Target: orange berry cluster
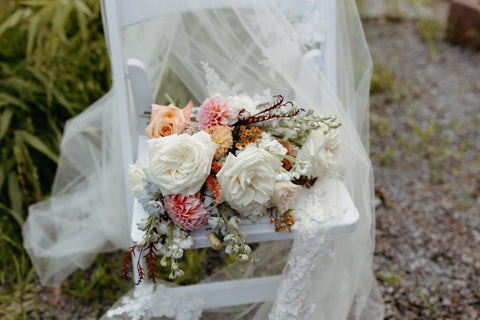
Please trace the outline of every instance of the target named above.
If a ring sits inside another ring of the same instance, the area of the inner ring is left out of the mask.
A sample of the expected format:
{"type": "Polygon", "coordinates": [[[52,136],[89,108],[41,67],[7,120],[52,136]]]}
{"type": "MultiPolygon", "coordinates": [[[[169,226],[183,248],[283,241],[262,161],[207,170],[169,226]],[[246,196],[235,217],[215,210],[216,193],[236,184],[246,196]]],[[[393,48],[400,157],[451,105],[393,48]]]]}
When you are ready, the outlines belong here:
{"type": "Polygon", "coordinates": [[[235,145],[236,148],[245,148],[248,144],[252,143],[256,143],[257,139],[260,139],[262,135],[262,131],[259,128],[255,127],[247,128],[243,125],[241,125],[239,129],[240,131],[239,135],[240,137],[240,142],[237,142],[235,145]]]}
{"type": "Polygon", "coordinates": [[[283,231],[288,229],[290,231],[292,226],[296,223],[295,222],[294,217],[289,214],[289,210],[279,217],[277,216],[273,217],[272,215],[270,224],[275,224],[275,232],[278,232],[283,231]]]}

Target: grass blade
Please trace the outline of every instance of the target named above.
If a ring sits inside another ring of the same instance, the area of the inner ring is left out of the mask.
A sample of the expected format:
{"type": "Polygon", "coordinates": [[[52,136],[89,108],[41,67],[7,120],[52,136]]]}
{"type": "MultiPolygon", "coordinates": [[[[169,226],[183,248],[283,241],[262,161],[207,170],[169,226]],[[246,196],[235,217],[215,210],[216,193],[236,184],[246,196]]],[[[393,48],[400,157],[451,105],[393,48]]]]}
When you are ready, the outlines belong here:
{"type": "MultiPolygon", "coordinates": [[[[7,208],[7,212],[11,214],[22,226],[23,224],[23,220],[22,216],[23,208],[23,196],[20,187],[17,175],[13,170],[8,176],[8,191],[11,207],[11,209],[7,208]]],[[[2,209],[5,207],[2,203],[2,209]]]]}
{"type": "Polygon", "coordinates": [[[19,8],[8,18],[0,25],[0,36],[7,30],[17,25],[22,18],[24,14],[24,10],[23,8],[19,8]]]}
{"type": "Polygon", "coordinates": [[[36,15],[35,15],[31,18],[30,23],[28,27],[27,39],[26,52],[26,57],[30,57],[33,51],[35,41],[38,31],[39,25],[41,21],[41,17],[43,17],[39,14],[38,14],[36,15]]]}
{"type": "Polygon", "coordinates": [[[11,119],[13,115],[13,111],[11,109],[7,109],[1,114],[0,119],[0,142],[7,132],[11,122],[11,119]]]}
{"type": "Polygon", "coordinates": [[[0,203],[0,210],[2,210],[6,212],[12,216],[17,222],[20,225],[18,226],[23,226],[24,222],[24,220],[21,214],[18,212],[5,206],[4,204],[0,203]]]}
{"type": "Polygon", "coordinates": [[[58,159],[59,157],[57,153],[52,150],[41,140],[37,137],[25,131],[21,130],[19,130],[15,131],[15,133],[19,138],[29,145],[49,158],[56,163],[58,163],[58,159]]]}
{"type": "MultiPolygon", "coordinates": [[[[0,238],[2,238],[5,242],[9,243],[14,247],[22,251],[24,250],[22,244],[16,241],[15,241],[8,236],[4,233],[0,233],[0,238]]],[[[0,208],[1,206],[3,210],[4,209],[6,208],[8,211],[8,208],[7,208],[0,203],[0,208]]]]}
{"type": "Polygon", "coordinates": [[[45,91],[51,91],[52,94],[61,106],[62,105],[68,111],[70,115],[74,116],[76,114],[73,109],[71,104],[65,96],[53,85],[51,85],[49,80],[43,75],[39,72],[33,68],[29,66],[27,69],[38,81],[42,83],[42,84],[45,88],[45,91]]]}
{"type": "Polygon", "coordinates": [[[5,170],[3,166],[3,163],[0,163],[0,190],[2,189],[5,181],[5,170]]]}
{"type": "Polygon", "coordinates": [[[26,111],[29,109],[27,105],[21,100],[7,93],[4,93],[0,92],[0,106],[11,105],[18,107],[23,110],[26,111]]]}
{"type": "Polygon", "coordinates": [[[53,4],[54,5],[55,5],[55,1],[49,0],[25,0],[23,1],[19,1],[19,5],[20,4],[28,6],[48,6],[53,4]]]}

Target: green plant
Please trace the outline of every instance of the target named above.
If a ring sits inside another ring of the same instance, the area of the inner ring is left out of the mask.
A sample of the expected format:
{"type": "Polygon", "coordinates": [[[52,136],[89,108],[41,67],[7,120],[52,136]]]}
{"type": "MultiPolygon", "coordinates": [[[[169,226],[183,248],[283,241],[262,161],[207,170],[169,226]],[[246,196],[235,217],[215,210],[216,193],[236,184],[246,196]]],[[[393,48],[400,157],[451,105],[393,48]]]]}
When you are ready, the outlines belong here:
{"type": "Polygon", "coordinates": [[[59,155],[59,146],[65,121],[80,112],[108,90],[110,83],[108,58],[102,32],[99,0],[75,0],[67,1],[55,0],[33,1],[4,0],[0,4],[0,213],[0,318],[11,319],[38,318],[43,310],[51,305],[38,300],[41,290],[35,280],[36,276],[22,244],[21,229],[27,215],[27,207],[32,203],[43,199],[49,194],[59,155]]]}
{"type": "Polygon", "coordinates": [[[438,50],[437,41],[444,35],[445,25],[441,22],[437,20],[431,19],[421,18],[417,20],[417,25],[421,36],[426,43],[427,44],[432,61],[435,62],[438,60],[438,50]]]}
{"type": "Polygon", "coordinates": [[[435,283],[434,286],[433,290],[431,293],[430,297],[427,297],[417,290],[415,290],[417,296],[422,302],[424,304],[428,311],[428,319],[435,319],[441,315],[441,312],[437,310],[437,303],[439,302],[440,298],[440,294],[438,288],[438,283],[435,283]]]}
{"type": "MultiPolygon", "coordinates": [[[[11,257],[23,253],[21,234],[21,228],[26,217],[28,205],[43,199],[49,194],[54,175],[59,153],[59,146],[65,121],[80,112],[108,90],[110,84],[109,77],[109,64],[102,32],[99,0],[74,0],[70,1],[52,0],[37,1],[33,0],[18,1],[14,0],[7,0],[0,3],[0,97],[0,228],[2,241],[0,243],[0,265],[4,266],[0,274],[1,283],[14,281],[11,257]]],[[[28,258],[22,262],[29,266],[28,258]]]]}
{"type": "Polygon", "coordinates": [[[396,291],[400,287],[404,273],[402,272],[397,271],[391,266],[389,267],[390,271],[390,274],[376,273],[376,276],[377,280],[384,282],[388,284],[394,288],[396,291]]]}
{"type": "Polygon", "coordinates": [[[93,306],[98,316],[103,310],[99,309],[101,303],[105,304],[106,301],[110,306],[124,294],[133,287],[133,282],[122,277],[120,265],[121,266],[123,260],[124,254],[120,252],[110,254],[99,254],[96,258],[95,262],[89,269],[82,271],[78,271],[64,282],[64,286],[63,290],[64,294],[78,298],[84,304],[93,306]]]}
{"type": "Polygon", "coordinates": [[[408,123],[413,130],[420,139],[422,149],[426,148],[428,144],[431,137],[435,131],[437,127],[437,124],[435,116],[431,118],[429,124],[427,128],[423,129],[416,123],[412,116],[409,116],[408,121],[408,123]]]}
{"type": "Polygon", "coordinates": [[[38,301],[38,296],[39,288],[34,285],[31,281],[34,273],[34,268],[29,266],[26,262],[27,258],[25,254],[21,254],[20,262],[15,255],[11,256],[11,264],[13,265],[14,273],[13,275],[17,282],[10,282],[4,289],[0,291],[0,318],[5,319],[26,319],[28,314],[29,316],[36,315],[38,316],[37,312],[46,308],[47,304],[38,301]]]}
{"type": "Polygon", "coordinates": [[[373,69],[372,77],[371,81],[370,92],[371,94],[388,93],[392,93],[395,91],[397,84],[397,78],[394,70],[386,63],[375,63],[373,69]]]}

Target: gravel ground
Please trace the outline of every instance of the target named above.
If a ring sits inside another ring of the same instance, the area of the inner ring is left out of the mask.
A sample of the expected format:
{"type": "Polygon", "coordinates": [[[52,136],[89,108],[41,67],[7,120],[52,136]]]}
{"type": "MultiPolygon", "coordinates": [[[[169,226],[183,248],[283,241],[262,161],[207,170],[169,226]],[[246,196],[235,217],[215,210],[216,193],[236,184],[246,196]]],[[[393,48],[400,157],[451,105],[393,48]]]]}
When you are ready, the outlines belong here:
{"type": "Polygon", "coordinates": [[[380,87],[371,98],[371,150],[374,167],[377,195],[382,200],[377,209],[377,226],[374,268],[386,305],[386,319],[480,319],[480,85],[480,52],[457,47],[440,40],[436,41],[437,57],[433,54],[435,47],[429,47],[420,36],[419,21],[413,20],[388,21],[384,19],[370,19],[364,25],[373,60],[381,76],[375,81],[380,87]]]}

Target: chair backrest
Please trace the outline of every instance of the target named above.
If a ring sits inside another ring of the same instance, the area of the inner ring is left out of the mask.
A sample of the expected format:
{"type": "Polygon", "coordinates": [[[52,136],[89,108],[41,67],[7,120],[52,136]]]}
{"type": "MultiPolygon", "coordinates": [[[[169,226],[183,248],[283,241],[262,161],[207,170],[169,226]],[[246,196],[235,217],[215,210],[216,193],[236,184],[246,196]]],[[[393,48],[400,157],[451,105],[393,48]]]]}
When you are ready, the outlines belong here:
{"type": "MultiPolygon", "coordinates": [[[[140,115],[152,102],[152,95],[143,63],[136,59],[130,59],[123,50],[124,46],[122,35],[126,27],[164,16],[185,12],[186,7],[189,11],[196,10],[218,9],[234,5],[242,8],[246,6],[245,1],[240,0],[236,1],[222,0],[197,1],[193,8],[191,0],[175,0],[175,6],[164,5],[170,1],[146,0],[141,0],[141,7],[138,0],[102,0],[102,7],[103,20],[107,31],[106,38],[109,45],[114,93],[120,129],[120,137],[122,145],[122,158],[125,180],[127,208],[130,213],[133,205],[133,199],[129,190],[126,178],[129,164],[134,162],[137,150],[133,147],[137,142],[131,138],[135,136],[134,127],[141,128],[140,118],[136,116],[137,124],[132,119],[129,104],[132,99],[135,106],[136,114],[140,115]],[[188,6],[183,4],[188,2],[188,6]]],[[[334,90],[336,89],[336,45],[335,40],[336,0],[321,0],[318,5],[322,6],[321,14],[328,27],[325,42],[321,51],[314,49],[304,56],[305,61],[312,60],[319,65],[334,90]]],[[[310,72],[306,70],[300,70],[299,76],[302,77],[302,72],[310,72]]],[[[309,10],[306,8],[301,8],[295,5],[298,10],[309,10]]]]}
{"type": "MultiPolygon", "coordinates": [[[[128,59],[123,51],[124,46],[122,35],[124,28],[136,24],[163,16],[183,12],[186,7],[192,8],[191,3],[188,7],[181,4],[189,0],[176,0],[176,5],[174,11],[171,6],[164,6],[165,2],[153,0],[142,0],[142,6],[138,6],[138,0],[103,0],[102,5],[102,18],[107,31],[105,35],[109,48],[115,102],[117,107],[117,115],[120,128],[128,128],[128,130],[120,130],[120,138],[122,145],[122,159],[125,181],[127,209],[130,213],[133,206],[133,199],[129,190],[127,178],[128,165],[134,162],[136,151],[133,147],[132,132],[133,125],[130,119],[129,96],[129,79],[132,86],[132,93],[136,105],[149,105],[152,101],[144,66],[140,60],[128,59]]],[[[221,8],[231,4],[226,0],[216,0],[207,2],[203,6],[199,0],[198,10],[221,8]]],[[[242,1],[237,1],[239,6],[242,6],[242,1]]]]}

